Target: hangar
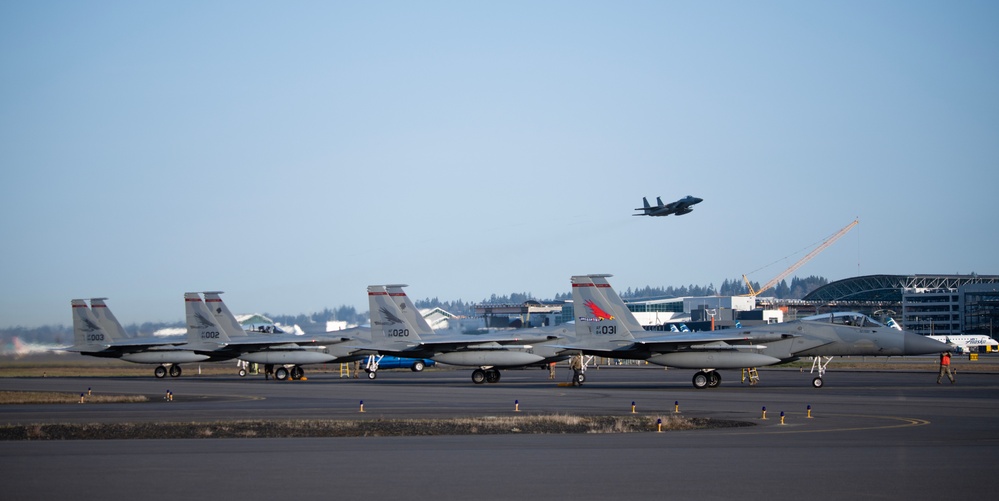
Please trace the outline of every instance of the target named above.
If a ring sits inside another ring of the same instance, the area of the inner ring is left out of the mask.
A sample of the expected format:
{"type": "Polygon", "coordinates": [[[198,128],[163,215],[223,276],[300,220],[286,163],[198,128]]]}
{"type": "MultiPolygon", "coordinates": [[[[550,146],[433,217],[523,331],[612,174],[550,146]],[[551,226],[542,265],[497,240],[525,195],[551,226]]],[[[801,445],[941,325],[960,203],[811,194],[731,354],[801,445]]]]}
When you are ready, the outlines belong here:
{"type": "Polygon", "coordinates": [[[901,315],[896,319],[905,329],[928,335],[984,334],[992,336],[994,327],[999,325],[999,275],[972,275],[872,275],[849,278],[830,283],[806,295],[802,301],[818,305],[863,307],[869,313],[880,311],[890,315],[901,315]]]}

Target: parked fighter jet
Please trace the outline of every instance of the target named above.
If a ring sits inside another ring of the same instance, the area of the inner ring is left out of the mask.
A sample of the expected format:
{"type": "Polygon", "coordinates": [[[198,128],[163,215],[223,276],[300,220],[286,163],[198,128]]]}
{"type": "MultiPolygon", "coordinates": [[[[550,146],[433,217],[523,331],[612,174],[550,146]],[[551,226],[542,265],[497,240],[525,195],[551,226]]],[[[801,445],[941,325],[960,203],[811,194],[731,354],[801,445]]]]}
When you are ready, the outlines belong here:
{"type": "Polygon", "coordinates": [[[792,361],[806,356],[813,357],[813,371],[818,371],[818,376],[813,379],[813,387],[822,387],[825,368],[833,356],[884,356],[929,354],[948,350],[947,345],[910,332],[900,332],[859,313],[847,313],[819,316],[778,324],[703,332],[671,333],[663,335],[653,335],[645,330],[606,280],[610,275],[572,276],[573,299],[576,317],[577,347],[584,353],[609,357],[646,360],[654,364],[678,368],[699,369],[692,381],[695,388],[716,387],[722,380],[716,369],[734,369],[763,366],[792,361]]]}
{"type": "MultiPolygon", "coordinates": [[[[500,368],[519,367],[544,363],[553,357],[557,358],[562,349],[549,346],[542,347],[535,344],[553,340],[570,332],[566,326],[544,329],[523,329],[495,334],[446,336],[435,333],[401,288],[405,285],[390,285],[386,286],[368,286],[368,292],[371,320],[371,344],[362,348],[384,355],[414,358],[427,358],[450,365],[478,367],[472,373],[473,383],[480,384],[486,382],[495,383],[500,381],[500,368]]],[[[374,378],[378,367],[369,367],[369,378],[374,378]]]]}
{"type": "Polygon", "coordinates": [[[646,197],[643,197],[643,207],[634,209],[643,212],[639,214],[633,214],[633,216],[667,216],[673,214],[680,216],[692,212],[692,206],[698,204],[704,200],[689,195],[681,199],[667,204],[662,203],[661,197],[657,197],[657,206],[650,205],[646,197]]]}
{"type": "MultiPolygon", "coordinates": [[[[336,337],[309,337],[290,335],[283,333],[262,335],[258,333],[247,333],[242,327],[220,297],[221,291],[204,292],[204,303],[227,338],[232,348],[240,351],[238,358],[249,362],[260,363],[270,366],[280,365],[273,373],[276,380],[283,380],[289,377],[296,380],[304,378],[304,369],[300,366],[307,364],[338,362],[348,362],[362,358],[360,355],[354,356],[355,349],[347,348],[344,342],[353,340],[358,334],[370,335],[368,329],[358,328],[338,331],[336,337]]],[[[198,308],[196,301],[185,301],[188,307],[198,308]]],[[[193,297],[197,297],[196,293],[188,293],[193,297]]]]}
{"type": "Polygon", "coordinates": [[[154,375],[159,378],[165,377],[168,371],[173,378],[181,375],[180,363],[189,363],[210,360],[210,355],[195,352],[187,343],[187,339],[168,340],[161,338],[130,338],[125,335],[125,331],[105,303],[105,298],[93,298],[91,302],[92,309],[88,307],[86,301],[82,299],[71,300],[74,332],[74,345],[65,350],[84,355],[105,358],[118,358],[131,362],[157,364],[154,375]]]}

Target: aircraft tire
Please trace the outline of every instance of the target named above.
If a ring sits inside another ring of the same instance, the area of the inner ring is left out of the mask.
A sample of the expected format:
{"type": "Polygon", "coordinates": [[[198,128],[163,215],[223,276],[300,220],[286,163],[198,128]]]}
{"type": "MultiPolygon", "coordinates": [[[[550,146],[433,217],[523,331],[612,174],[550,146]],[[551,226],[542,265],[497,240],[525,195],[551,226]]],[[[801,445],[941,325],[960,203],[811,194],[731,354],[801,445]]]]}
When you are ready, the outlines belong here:
{"type": "Polygon", "coordinates": [[[244,377],[247,375],[247,371],[245,369],[241,369],[237,372],[240,377],[244,377]]]}
{"type": "Polygon", "coordinates": [[[824,383],[823,379],[820,377],[815,377],[812,382],[812,386],[815,388],[822,388],[824,383]]]}
{"type": "Polygon", "coordinates": [[[163,366],[162,365],[157,367],[154,370],[154,376],[161,379],[165,377],[167,374],[167,369],[163,366]]]}
{"type": "Polygon", "coordinates": [[[303,370],[300,366],[296,366],[291,369],[290,375],[291,374],[292,379],[297,380],[301,380],[304,376],[304,368],[303,370]]]}
{"type": "Polygon", "coordinates": [[[694,374],[692,379],[692,383],[695,389],[703,389],[708,387],[710,378],[709,378],[708,374],[703,371],[699,371],[694,374]]]}
{"type": "Polygon", "coordinates": [[[410,369],[414,372],[421,372],[425,369],[425,365],[423,361],[416,361],[410,369]]]}
{"type": "Polygon", "coordinates": [[[287,369],[283,367],[280,367],[275,370],[274,374],[275,380],[282,381],[288,379],[289,374],[287,369]]]}
{"type": "Polygon", "coordinates": [[[170,376],[173,377],[177,377],[181,376],[182,372],[181,366],[177,365],[172,365],[169,370],[170,376]]]}
{"type": "Polygon", "coordinates": [[[709,379],[708,384],[708,388],[715,388],[719,386],[721,382],[721,378],[720,374],[716,371],[709,371],[707,374],[709,379]]]}
{"type": "Polygon", "coordinates": [[[367,373],[367,377],[372,380],[376,379],[377,375],[377,371],[370,371],[370,369],[367,373]]]}
{"type": "Polygon", "coordinates": [[[582,386],[586,379],[586,377],[584,373],[580,372],[575,377],[575,381],[577,385],[582,386]]]}
{"type": "Polygon", "coordinates": [[[486,380],[486,374],[484,370],[480,369],[477,369],[472,372],[472,380],[474,384],[483,384],[486,380]]]}
{"type": "Polygon", "coordinates": [[[492,370],[485,371],[486,381],[487,382],[492,384],[500,382],[501,376],[500,371],[494,369],[490,369],[492,370]]]}

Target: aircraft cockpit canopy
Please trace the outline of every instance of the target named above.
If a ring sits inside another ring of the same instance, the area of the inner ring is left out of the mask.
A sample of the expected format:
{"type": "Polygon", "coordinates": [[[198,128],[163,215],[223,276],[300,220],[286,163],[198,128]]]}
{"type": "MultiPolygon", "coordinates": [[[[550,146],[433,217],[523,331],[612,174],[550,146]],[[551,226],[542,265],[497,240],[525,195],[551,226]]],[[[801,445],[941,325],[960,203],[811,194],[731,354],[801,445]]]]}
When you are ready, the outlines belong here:
{"type": "Polygon", "coordinates": [[[859,327],[884,327],[884,325],[868,316],[857,312],[836,312],[834,313],[818,314],[803,318],[801,319],[806,321],[827,322],[842,325],[847,325],[859,327]]]}

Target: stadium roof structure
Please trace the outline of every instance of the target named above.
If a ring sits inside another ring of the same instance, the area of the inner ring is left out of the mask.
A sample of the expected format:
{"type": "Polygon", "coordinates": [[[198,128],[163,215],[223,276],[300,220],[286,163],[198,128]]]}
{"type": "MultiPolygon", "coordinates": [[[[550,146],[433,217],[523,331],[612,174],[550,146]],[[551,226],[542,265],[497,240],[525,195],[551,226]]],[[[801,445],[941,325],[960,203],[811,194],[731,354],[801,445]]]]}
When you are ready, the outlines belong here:
{"type": "Polygon", "coordinates": [[[833,282],[818,288],[804,297],[804,301],[860,301],[883,302],[901,302],[904,289],[954,289],[968,284],[999,283],[999,275],[973,275],[871,275],[849,278],[833,282]]]}

